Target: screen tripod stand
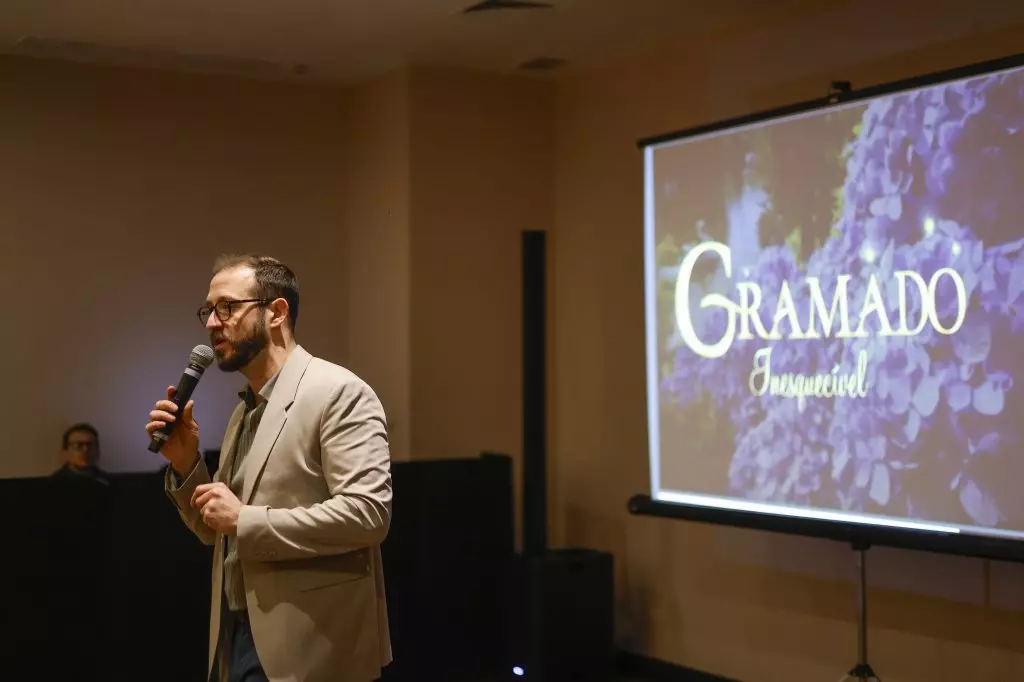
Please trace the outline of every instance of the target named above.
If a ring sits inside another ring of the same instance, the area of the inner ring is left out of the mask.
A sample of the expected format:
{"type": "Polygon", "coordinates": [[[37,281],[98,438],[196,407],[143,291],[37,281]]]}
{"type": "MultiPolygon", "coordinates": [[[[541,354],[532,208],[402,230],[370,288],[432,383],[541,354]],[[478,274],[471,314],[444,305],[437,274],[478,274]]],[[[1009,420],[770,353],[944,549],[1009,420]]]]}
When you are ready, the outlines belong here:
{"type": "Polygon", "coordinates": [[[858,580],[858,660],[854,666],[839,682],[882,682],[868,662],[867,649],[867,632],[866,609],[867,596],[866,575],[866,552],[869,546],[866,542],[855,542],[852,547],[857,554],[858,580]]]}

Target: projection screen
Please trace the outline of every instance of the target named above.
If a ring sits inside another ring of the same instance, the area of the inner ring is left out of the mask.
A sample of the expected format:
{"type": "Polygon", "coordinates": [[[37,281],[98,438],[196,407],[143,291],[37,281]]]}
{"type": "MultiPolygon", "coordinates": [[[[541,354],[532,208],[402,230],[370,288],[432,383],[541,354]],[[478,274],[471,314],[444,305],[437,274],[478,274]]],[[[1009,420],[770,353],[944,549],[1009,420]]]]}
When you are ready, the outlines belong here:
{"type": "Polygon", "coordinates": [[[1016,59],[948,74],[883,88],[836,103],[825,100],[736,122],[641,141],[645,164],[645,249],[649,446],[652,501],[663,504],[921,533],[1013,541],[1024,538],[1024,385],[1024,272],[1024,69],[1016,59]]]}

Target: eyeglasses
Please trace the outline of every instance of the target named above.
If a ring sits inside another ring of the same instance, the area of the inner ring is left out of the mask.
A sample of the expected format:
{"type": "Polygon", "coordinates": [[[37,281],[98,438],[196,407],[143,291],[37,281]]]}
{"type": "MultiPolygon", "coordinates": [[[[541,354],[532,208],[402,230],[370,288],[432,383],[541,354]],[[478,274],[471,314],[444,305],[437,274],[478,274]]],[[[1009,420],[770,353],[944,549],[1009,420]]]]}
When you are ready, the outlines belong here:
{"type": "Polygon", "coordinates": [[[269,299],[245,299],[241,300],[228,300],[220,301],[213,306],[203,306],[197,311],[197,315],[205,328],[211,314],[216,314],[219,321],[224,322],[230,319],[236,306],[246,303],[256,303],[260,305],[264,305],[268,303],[269,299]]]}

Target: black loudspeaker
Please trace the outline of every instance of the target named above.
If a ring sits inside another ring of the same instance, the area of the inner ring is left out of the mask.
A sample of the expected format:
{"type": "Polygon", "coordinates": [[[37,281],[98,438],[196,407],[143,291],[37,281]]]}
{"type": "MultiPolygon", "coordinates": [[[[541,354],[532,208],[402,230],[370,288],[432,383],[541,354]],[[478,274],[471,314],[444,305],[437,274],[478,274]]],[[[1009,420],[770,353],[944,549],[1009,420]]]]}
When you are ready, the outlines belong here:
{"type": "Polygon", "coordinates": [[[523,555],[513,558],[508,570],[506,594],[506,653],[503,678],[514,680],[532,680],[550,682],[610,682],[614,667],[614,584],[612,555],[587,549],[549,550],[547,537],[546,416],[546,236],[543,231],[525,231],[522,236],[522,278],[523,520],[523,555]]]}
{"type": "Polygon", "coordinates": [[[546,234],[542,231],[525,231],[522,236],[522,390],[523,506],[523,545],[525,554],[533,556],[542,553],[547,547],[546,418],[546,234]]]}
{"type": "Polygon", "coordinates": [[[507,654],[503,679],[537,682],[611,682],[614,675],[614,574],[612,554],[594,550],[569,549],[549,551],[536,557],[524,556],[513,561],[509,575],[509,585],[506,591],[508,621],[507,654]]]}
{"type": "Polygon", "coordinates": [[[512,460],[508,455],[484,454],[478,459],[429,460],[391,463],[395,503],[390,530],[382,550],[394,662],[383,672],[382,682],[418,682],[425,680],[460,682],[488,679],[499,669],[505,655],[499,633],[505,620],[502,588],[510,555],[514,555],[512,460]]]}

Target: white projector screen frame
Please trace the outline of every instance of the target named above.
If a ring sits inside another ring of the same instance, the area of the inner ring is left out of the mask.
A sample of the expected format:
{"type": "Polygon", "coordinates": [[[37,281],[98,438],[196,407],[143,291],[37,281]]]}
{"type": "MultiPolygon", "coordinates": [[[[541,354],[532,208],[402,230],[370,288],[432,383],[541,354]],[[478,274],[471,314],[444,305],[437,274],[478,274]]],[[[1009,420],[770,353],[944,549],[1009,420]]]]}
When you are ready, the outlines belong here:
{"type": "Polygon", "coordinates": [[[1024,560],[1024,495],[1013,501],[1024,467],[1024,385],[1012,389],[1018,372],[1024,376],[1024,351],[1007,366],[1024,337],[1024,309],[1016,322],[1013,297],[1024,308],[1024,129],[1024,54],[641,140],[645,189],[645,298],[650,494],[631,499],[631,511],[846,540],[1024,560]],[[1005,166],[1021,174],[994,173],[1005,166]],[[1011,267],[1021,260],[1019,280],[1011,267]]]}

